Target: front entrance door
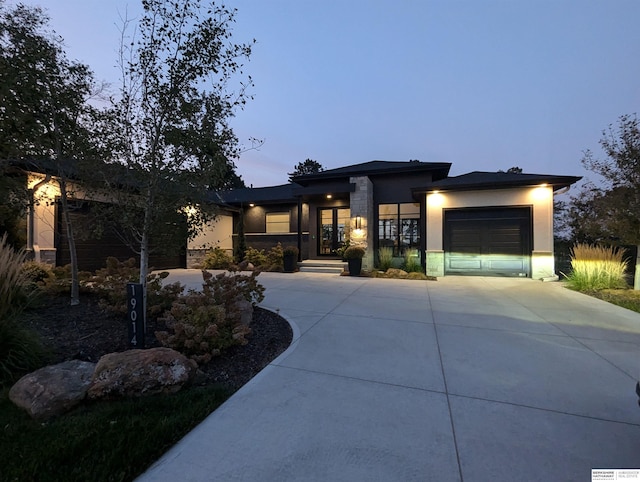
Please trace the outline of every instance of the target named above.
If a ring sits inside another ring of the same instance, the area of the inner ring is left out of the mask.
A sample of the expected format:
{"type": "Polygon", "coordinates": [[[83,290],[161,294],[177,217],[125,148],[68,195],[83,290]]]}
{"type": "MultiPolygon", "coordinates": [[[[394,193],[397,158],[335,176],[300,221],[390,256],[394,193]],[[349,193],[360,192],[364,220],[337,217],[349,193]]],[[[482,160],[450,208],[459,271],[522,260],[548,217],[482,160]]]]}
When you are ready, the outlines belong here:
{"type": "Polygon", "coordinates": [[[319,238],[318,254],[325,256],[336,256],[336,250],[344,245],[349,238],[350,222],[350,208],[320,208],[318,217],[319,221],[319,238]]]}

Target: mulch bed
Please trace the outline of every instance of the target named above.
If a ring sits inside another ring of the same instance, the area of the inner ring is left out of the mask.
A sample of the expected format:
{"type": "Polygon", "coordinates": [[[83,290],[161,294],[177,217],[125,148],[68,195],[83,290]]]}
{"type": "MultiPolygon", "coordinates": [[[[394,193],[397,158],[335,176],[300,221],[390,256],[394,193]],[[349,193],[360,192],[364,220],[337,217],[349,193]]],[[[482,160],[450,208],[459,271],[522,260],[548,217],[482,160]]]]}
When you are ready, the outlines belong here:
{"type": "MultiPolygon", "coordinates": [[[[24,314],[24,321],[39,334],[44,344],[51,352],[51,364],[73,359],[95,362],[104,354],[131,349],[128,343],[126,318],[103,309],[99,305],[98,300],[90,295],[83,295],[81,299],[81,304],[77,306],[70,306],[68,297],[47,297],[39,305],[24,314]]],[[[201,368],[202,376],[198,376],[198,384],[220,383],[228,388],[235,391],[247,382],[281,353],[287,349],[292,339],[292,331],[290,325],[281,316],[261,308],[255,308],[251,327],[252,333],[247,336],[248,344],[243,346],[233,346],[201,368]]],[[[161,322],[148,322],[145,344],[146,348],[161,346],[155,337],[154,332],[166,329],[161,322]]]]}

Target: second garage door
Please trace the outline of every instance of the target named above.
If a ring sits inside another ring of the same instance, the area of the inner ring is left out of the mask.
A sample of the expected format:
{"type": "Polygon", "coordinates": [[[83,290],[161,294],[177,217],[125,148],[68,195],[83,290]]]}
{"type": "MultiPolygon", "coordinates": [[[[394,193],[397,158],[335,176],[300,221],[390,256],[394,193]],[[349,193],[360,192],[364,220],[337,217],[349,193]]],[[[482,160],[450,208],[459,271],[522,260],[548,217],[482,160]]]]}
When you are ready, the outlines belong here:
{"type": "Polygon", "coordinates": [[[462,209],[445,210],[445,234],[444,238],[445,258],[445,274],[459,274],[493,276],[507,276],[526,277],[530,276],[531,241],[531,210],[527,207],[522,208],[462,209]]]}

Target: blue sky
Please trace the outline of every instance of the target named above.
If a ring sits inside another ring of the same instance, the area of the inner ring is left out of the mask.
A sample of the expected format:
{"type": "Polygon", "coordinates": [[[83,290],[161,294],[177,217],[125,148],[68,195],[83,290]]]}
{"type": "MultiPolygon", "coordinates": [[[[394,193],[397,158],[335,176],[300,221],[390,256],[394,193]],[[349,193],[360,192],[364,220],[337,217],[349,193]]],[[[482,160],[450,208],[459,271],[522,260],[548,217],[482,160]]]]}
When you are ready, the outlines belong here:
{"type": "MultiPolygon", "coordinates": [[[[244,152],[236,163],[238,173],[254,187],[286,183],[287,173],[299,162],[311,157],[328,169],[371,160],[418,160],[452,163],[452,176],[475,170],[495,171],[517,165],[532,173],[574,175],[590,175],[579,163],[585,148],[598,152],[601,132],[621,115],[640,111],[640,0],[324,0],[231,0],[225,4],[238,9],[234,31],[235,42],[257,41],[245,71],[254,78],[253,98],[231,123],[242,143],[248,146],[250,137],[266,139],[261,149],[244,152]]],[[[119,39],[119,12],[135,16],[140,2],[117,0],[25,0],[47,8],[56,31],[65,39],[68,55],[89,65],[100,79],[117,82],[115,62],[119,39]]]]}

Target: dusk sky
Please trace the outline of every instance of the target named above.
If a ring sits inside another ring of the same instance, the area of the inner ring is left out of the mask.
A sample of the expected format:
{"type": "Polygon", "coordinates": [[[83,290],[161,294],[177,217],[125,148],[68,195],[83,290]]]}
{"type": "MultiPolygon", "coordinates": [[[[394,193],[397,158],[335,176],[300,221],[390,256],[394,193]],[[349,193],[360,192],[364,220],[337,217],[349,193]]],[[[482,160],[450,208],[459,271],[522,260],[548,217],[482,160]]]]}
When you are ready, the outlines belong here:
{"type": "MultiPolygon", "coordinates": [[[[598,141],[609,124],[615,124],[620,115],[640,112],[640,1],[636,0],[324,0],[234,0],[225,3],[238,9],[234,31],[235,42],[257,41],[245,70],[254,79],[253,98],[231,123],[244,146],[250,146],[249,137],[266,139],[262,148],[245,152],[236,162],[238,174],[255,187],[285,183],[295,164],[311,157],[328,169],[373,160],[452,162],[452,176],[476,170],[493,171],[518,166],[531,173],[592,176],[579,163],[585,148],[600,154],[598,141]]],[[[134,17],[140,10],[140,2],[119,0],[26,0],[47,9],[55,29],[65,40],[68,56],[91,66],[98,79],[117,83],[116,54],[119,43],[119,12],[134,17]]]]}

